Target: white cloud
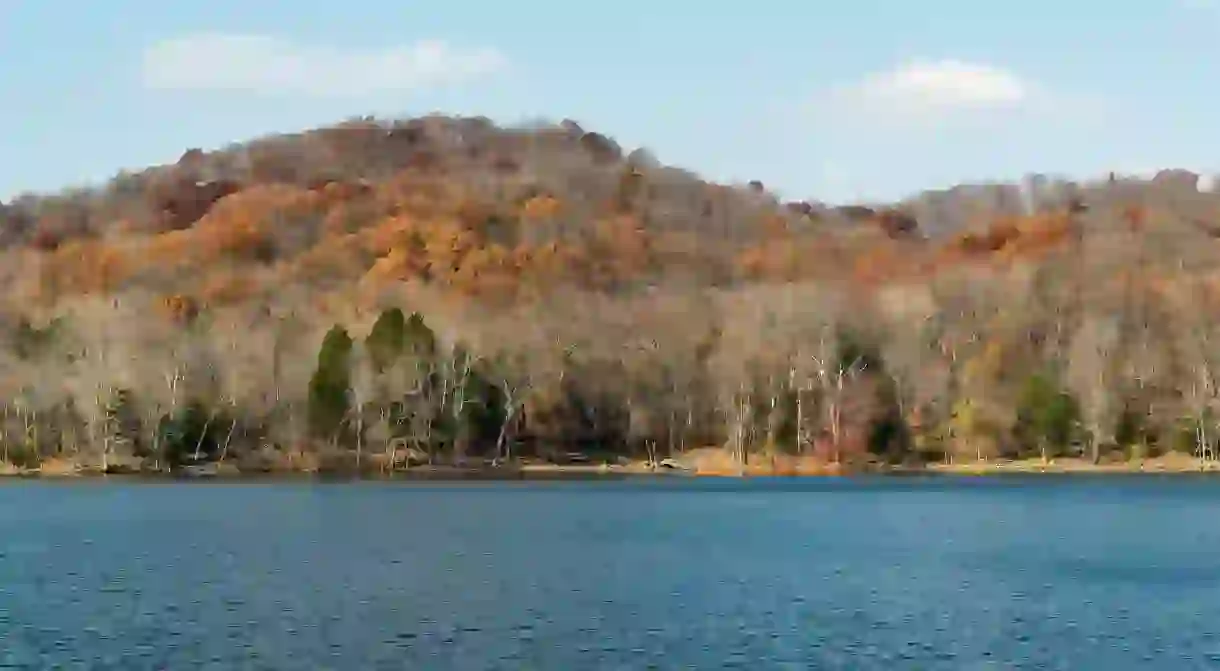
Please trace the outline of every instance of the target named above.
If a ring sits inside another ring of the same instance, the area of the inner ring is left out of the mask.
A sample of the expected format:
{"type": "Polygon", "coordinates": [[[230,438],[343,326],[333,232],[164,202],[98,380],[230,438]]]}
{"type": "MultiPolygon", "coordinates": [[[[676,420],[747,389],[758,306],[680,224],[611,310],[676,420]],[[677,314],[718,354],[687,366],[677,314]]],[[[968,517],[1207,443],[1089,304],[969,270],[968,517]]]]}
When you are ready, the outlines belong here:
{"type": "Polygon", "coordinates": [[[993,110],[997,108],[1013,108],[1029,102],[1040,94],[1038,87],[1012,72],[990,65],[969,63],[956,60],[910,61],[888,71],[869,75],[856,84],[836,90],[833,95],[842,102],[890,113],[935,112],[970,110],[993,110]]]}
{"type": "Polygon", "coordinates": [[[321,97],[345,97],[417,90],[466,81],[494,74],[507,68],[507,59],[495,49],[484,47],[464,48],[433,39],[379,49],[354,49],[302,44],[270,36],[215,34],[199,34],[171,39],[154,44],[144,52],[142,73],[145,84],[151,88],[175,90],[221,90],[300,94],[321,97]]]}
{"type": "Polygon", "coordinates": [[[793,121],[805,138],[799,153],[828,163],[833,169],[809,167],[806,180],[817,185],[819,196],[833,201],[898,198],[932,186],[1016,179],[1029,170],[1055,170],[1110,140],[1123,111],[1095,93],[1071,87],[1066,81],[1054,86],[996,64],[950,59],[916,59],[894,63],[891,67],[860,73],[838,85],[830,84],[801,104],[793,121]]]}

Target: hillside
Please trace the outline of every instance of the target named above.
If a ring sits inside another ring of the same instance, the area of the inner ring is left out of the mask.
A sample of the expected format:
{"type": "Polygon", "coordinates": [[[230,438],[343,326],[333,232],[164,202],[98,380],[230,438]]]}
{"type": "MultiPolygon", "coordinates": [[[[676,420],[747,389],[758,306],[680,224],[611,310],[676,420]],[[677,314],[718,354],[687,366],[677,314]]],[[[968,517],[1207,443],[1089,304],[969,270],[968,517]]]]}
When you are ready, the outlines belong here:
{"type": "Polygon", "coordinates": [[[569,122],[547,128],[501,128],[484,119],[433,117],[389,122],[367,119],[206,152],[191,149],[175,164],[118,176],[106,187],[0,203],[0,243],[5,282],[0,311],[7,346],[0,352],[3,462],[20,466],[56,463],[160,467],[188,456],[230,460],[247,468],[309,468],[355,461],[361,468],[583,449],[652,459],[698,447],[723,446],[743,462],[758,454],[801,454],[824,462],[942,460],[1087,453],[1091,457],[1179,451],[1214,456],[1220,338],[1206,310],[1217,297],[1212,267],[1220,233],[1220,195],[1197,191],[1193,174],[1169,171],[1148,182],[1113,179],[1085,186],[1036,179],[1025,185],[965,186],[880,206],[780,202],[761,184],[715,185],[569,122]]]}

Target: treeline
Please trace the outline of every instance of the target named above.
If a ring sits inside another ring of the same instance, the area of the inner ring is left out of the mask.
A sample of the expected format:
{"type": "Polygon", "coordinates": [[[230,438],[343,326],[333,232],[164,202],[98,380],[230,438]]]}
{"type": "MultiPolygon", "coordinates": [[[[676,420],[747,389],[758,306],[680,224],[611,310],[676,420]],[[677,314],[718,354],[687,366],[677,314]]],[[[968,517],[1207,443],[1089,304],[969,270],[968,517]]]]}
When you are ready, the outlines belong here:
{"type": "Polygon", "coordinates": [[[1023,187],[965,188],[886,206],[831,207],[811,202],[781,203],[759,183],[737,187],[709,184],[571,123],[539,129],[500,129],[483,120],[433,118],[398,122],[366,120],[208,153],[191,150],[176,164],[120,177],[103,189],[19,199],[0,208],[4,293],[0,297],[0,460],[19,467],[62,461],[115,470],[218,460],[250,469],[397,469],[410,464],[548,458],[570,451],[653,461],[699,448],[721,448],[739,462],[784,453],[830,463],[915,462],[1077,455],[1096,460],[1178,452],[1214,458],[1220,396],[1213,373],[1220,346],[1212,321],[1220,200],[1184,173],[1166,172],[1150,182],[1116,180],[1090,185],[1042,182],[1023,187]]]}
{"type": "Polygon", "coordinates": [[[567,293],[552,303],[455,310],[439,295],[407,291],[420,312],[391,307],[329,325],[307,316],[256,309],[204,312],[160,329],[142,305],[89,299],[41,329],[22,322],[12,329],[5,364],[3,460],[22,467],[53,459],[111,469],[160,468],[201,460],[226,461],[245,469],[393,469],[421,463],[443,464],[549,458],[575,449],[609,461],[619,456],[655,462],[696,448],[721,447],[742,462],[777,454],[801,455],[831,464],[904,463],[1070,456],[1101,460],[1179,452],[1212,459],[1218,429],[1214,380],[1220,340],[1207,308],[1218,298],[1213,288],[1131,284],[1112,305],[1096,296],[1079,297],[1051,265],[1003,276],[987,272],[876,291],[802,284],[619,297],[567,293]]]}

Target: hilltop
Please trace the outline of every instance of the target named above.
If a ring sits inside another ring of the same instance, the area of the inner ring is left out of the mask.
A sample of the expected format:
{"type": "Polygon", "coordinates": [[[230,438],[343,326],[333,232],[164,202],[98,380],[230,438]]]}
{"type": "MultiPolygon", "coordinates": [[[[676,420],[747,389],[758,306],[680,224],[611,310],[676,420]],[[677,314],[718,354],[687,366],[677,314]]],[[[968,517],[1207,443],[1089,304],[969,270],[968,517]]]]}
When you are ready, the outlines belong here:
{"type": "Polygon", "coordinates": [[[1148,181],[1108,179],[1085,185],[1036,178],[1023,185],[964,186],[887,204],[783,203],[761,184],[715,184],[569,121],[551,126],[506,129],[481,118],[431,117],[392,121],[368,119],[206,151],[191,148],[174,164],[118,176],[105,186],[0,203],[3,355],[4,462],[36,465],[53,461],[156,464],[181,461],[184,454],[280,467],[382,455],[378,468],[479,455],[547,454],[570,447],[656,459],[706,445],[724,446],[742,462],[757,454],[790,454],[834,463],[863,459],[898,461],[1091,453],[1092,457],[1181,450],[1210,458],[1217,393],[1209,370],[1220,352],[1202,307],[1216,298],[1213,263],[1220,233],[1220,195],[1198,190],[1195,174],[1169,170],[1148,181]]]}

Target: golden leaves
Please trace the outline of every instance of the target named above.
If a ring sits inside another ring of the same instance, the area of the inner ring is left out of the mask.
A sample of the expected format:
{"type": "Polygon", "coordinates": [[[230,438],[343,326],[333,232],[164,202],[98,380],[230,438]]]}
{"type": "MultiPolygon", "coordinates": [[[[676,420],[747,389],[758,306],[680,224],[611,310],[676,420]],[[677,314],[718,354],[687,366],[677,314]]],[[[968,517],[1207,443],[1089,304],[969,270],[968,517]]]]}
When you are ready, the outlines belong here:
{"type": "Polygon", "coordinates": [[[207,228],[201,228],[200,244],[205,255],[211,259],[231,254],[243,257],[255,258],[263,254],[270,242],[269,235],[260,222],[249,216],[243,216],[227,219],[211,219],[207,228]]]}
{"type": "Polygon", "coordinates": [[[755,281],[778,282],[791,282],[814,277],[821,271],[830,266],[825,262],[827,250],[814,240],[769,240],[740,252],[736,257],[737,272],[745,278],[755,281]]]}
{"type": "Polygon", "coordinates": [[[350,234],[341,237],[329,238],[298,256],[292,264],[296,278],[308,282],[331,281],[340,281],[360,276],[373,261],[373,255],[369,254],[358,236],[350,234]]]}
{"type": "Polygon", "coordinates": [[[462,261],[460,265],[450,278],[452,285],[467,296],[499,301],[505,301],[515,296],[519,285],[519,269],[511,252],[499,245],[492,245],[471,251],[462,261]]]}
{"type": "Polygon", "coordinates": [[[522,204],[521,211],[522,216],[531,219],[549,219],[555,217],[559,212],[561,205],[560,200],[548,195],[539,195],[529,199],[522,204]]]}
{"type": "Polygon", "coordinates": [[[249,299],[253,296],[256,290],[256,285],[249,275],[232,269],[214,272],[205,279],[200,291],[200,298],[205,305],[212,306],[220,306],[240,303],[249,299]]]}
{"type": "Polygon", "coordinates": [[[759,227],[763,232],[766,237],[776,239],[786,239],[790,237],[792,233],[786,219],[778,213],[772,213],[763,217],[759,223],[759,227]]]}
{"type": "Polygon", "coordinates": [[[67,294],[111,293],[129,275],[131,268],[125,253],[99,240],[73,240],[44,255],[40,280],[40,292],[44,298],[54,299],[67,294]]]}
{"type": "Polygon", "coordinates": [[[158,305],[159,312],[167,317],[172,321],[179,324],[187,324],[194,320],[200,312],[200,306],[197,300],[189,296],[178,294],[162,298],[158,305]]]}
{"type": "Polygon", "coordinates": [[[864,252],[856,261],[854,271],[855,277],[861,282],[872,285],[878,284],[896,275],[902,265],[902,259],[896,250],[890,245],[880,244],[875,247],[864,252]]]}

